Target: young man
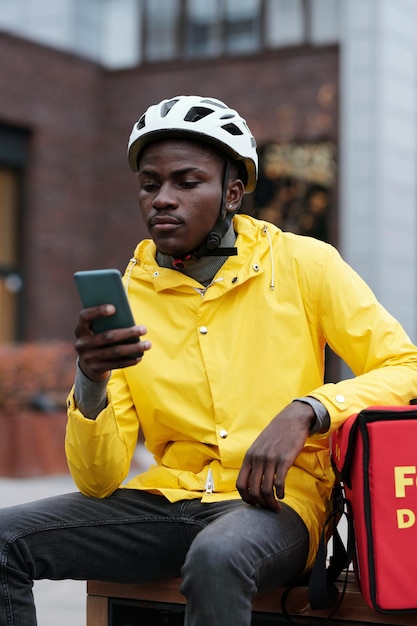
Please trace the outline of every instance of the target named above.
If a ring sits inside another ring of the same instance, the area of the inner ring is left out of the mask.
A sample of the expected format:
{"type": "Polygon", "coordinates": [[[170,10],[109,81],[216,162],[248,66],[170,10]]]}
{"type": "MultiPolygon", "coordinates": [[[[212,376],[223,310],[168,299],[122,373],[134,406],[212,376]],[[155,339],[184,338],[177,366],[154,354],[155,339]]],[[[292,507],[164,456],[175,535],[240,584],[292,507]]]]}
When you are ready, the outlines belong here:
{"type": "Polygon", "coordinates": [[[216,99],[187,96],[164,101],[148,109],[133,128],[129,143],[129,164],[138,175],[140,212],[151,237],[138,245],[125,273],[125,285],[138,326],[93,335],[89,326],[94,319],[114,313],[110,304],[81,311],[76,329],[76,347],[79,357],[75,386],[69,397],[66,447],[70,470],[80,492],[0,511],[1,567],[0,625],[31,626],[36,623],[31,591],[32,578],[69,578],[135,582],[183,575],[187,626],[249,626],[253,594],[287,583],[313,564],[334,481],[327,438],[346,418],[370,404],[401,405],[417,395],[417,350],[398,323],[379,304],[370,290],[329,244],[283,232],[271,224],[237,214],[243,193],[255,189],[257,165],[255,140],[239,114],[216,99]],[[325,344],[343,358],[356,377],[333,384],[323,384],[325,344]],[[156,463],[124,484],[141,430],[156,463]]]}

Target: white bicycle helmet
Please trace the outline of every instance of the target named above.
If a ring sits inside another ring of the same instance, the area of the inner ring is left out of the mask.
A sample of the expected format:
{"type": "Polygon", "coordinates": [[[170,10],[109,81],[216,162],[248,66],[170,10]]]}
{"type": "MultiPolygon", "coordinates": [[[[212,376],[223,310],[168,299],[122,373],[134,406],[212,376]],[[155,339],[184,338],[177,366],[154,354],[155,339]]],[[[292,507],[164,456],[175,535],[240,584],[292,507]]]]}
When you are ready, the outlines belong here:
{"type": "Polygon", "coordinates": [[[164,100],[158,104],[150,106],[147,110],[134,125],[128,143],[128,159],[132,171],[138,172],[138,156],[144,147],[155,140],[164,138],[189,136],[212,144],[236,160],[243,162],[246,170],[245,193],[252,192],[255,188],[257,179],[258,159],[256,148],[256,142],[243,118],[234,110],[221,101],[213,98],[194,96],[178,96],[173,98],[164,100]]]}

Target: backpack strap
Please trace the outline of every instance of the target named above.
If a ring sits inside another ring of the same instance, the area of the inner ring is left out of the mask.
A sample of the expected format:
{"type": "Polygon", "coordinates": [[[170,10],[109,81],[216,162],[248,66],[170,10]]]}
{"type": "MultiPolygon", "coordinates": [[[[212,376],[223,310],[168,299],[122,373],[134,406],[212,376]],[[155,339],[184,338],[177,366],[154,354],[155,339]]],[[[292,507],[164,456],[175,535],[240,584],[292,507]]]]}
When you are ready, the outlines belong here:
{"type": "Polygon", "coordinates": [[[347,574],[349,566],[354,557],[355,549],[353,519],[349,502],[343,495],[342,489],[339,483],[340,493],[337,497],[337,509],[332,512],[327,519],[321,535],[316,559],[310,575],[309,584],[309,602],[312,610],[339,608],[344,596],[344,592],[339,596],[339,590],[335,583],[344,570],[347,574]],[[347,543],[345,548],[338,529],[338,523],[343,516],[347,520],[347,543]],[[333,548],[329,563],[326,568],[327,556],[327,527],[333,523],[333,530],[331,540],[333,548]]]}
{"type": "Polygon", "coordinates": [[[295,625],[299,624],[289,614],[287,608],[288,595],[295,586],[308,585],[309,604],[313,610],[324,609],[331,609],[330,615],[317,621],[317,626],[321,626],[327,623],[339,608],[343,600],[347,583],[348,568],[354,557],[355,547],[353,524],[353,519],[349,501],[345,498],[341,484],[336,482],[333,498],[333,509],[327,518],[321,534],[316,559],[313,567],[308,574],[299,579],[285,590],[281,598],[281,610],[288,623],[295,625]],[[347,543],[345,548],[338,529],[338,523],[342,517],[346,517],[348,530],[347,543]],[[341,594],[335,583],[345,569],[345,578],[341,594]],[[333,548],[328,567],[327,564],[327,547],[330,534],[333,548]]]}

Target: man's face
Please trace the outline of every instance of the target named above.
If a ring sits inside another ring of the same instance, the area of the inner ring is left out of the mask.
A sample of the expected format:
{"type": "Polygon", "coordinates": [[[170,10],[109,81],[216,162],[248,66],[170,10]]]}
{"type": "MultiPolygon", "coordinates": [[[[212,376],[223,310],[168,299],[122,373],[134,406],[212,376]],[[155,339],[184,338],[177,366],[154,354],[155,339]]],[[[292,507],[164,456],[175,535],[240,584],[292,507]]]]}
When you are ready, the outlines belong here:
{"type": "Polygon", "coordinates": [[[171,139],[158,141],[146,147],[141,155],[139,165],[139,207],[149,233],[160,252],[179,258],[198,247],[204,240],[213,227],[220,211],[224,162],[215,152],[191,141],[171,139]]]}

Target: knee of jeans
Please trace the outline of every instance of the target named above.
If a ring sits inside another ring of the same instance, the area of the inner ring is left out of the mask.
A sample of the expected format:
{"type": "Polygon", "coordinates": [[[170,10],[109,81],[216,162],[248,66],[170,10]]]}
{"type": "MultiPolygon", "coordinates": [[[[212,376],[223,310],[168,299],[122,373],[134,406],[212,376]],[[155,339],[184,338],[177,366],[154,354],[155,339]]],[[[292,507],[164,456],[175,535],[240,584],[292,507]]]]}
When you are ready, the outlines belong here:
{"type": "Polygon", "coordinates": [[[18,535],[16,532],[16,521],[13,517],[9,520],[8,514],[8,509],[3,509],[0,513],[0,545],[2,550],[5,545],[13,543],[14,539],[18,537],[18,535]]]}
{"type": "Polygon", "coordinates": [[[232,574],[242,576],[245,569],[244,551],[240,545],[239,549],[229,537],[213,537],[212,533],[205,534],[203,530],[195,539],[189,549],[183,568],[183,574],[184,578],[189,576],[195,580],[200,577],[206,579],[212,575],[217,576],[228,575],[232,574]]]}

